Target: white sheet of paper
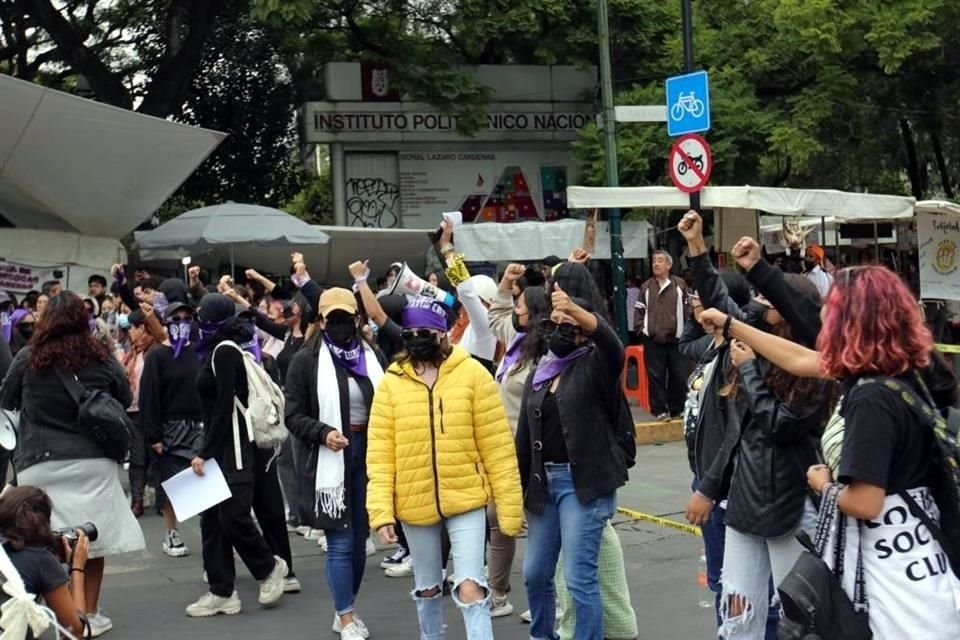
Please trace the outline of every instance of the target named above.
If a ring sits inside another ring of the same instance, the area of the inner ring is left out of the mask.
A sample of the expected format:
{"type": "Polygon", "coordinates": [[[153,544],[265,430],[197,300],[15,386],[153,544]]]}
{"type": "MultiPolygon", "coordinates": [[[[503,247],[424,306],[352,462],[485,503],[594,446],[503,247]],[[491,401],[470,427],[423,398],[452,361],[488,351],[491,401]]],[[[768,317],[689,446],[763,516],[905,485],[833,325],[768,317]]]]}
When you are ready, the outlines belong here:
{"type": "Polygon", "coordinates": [[[204,476],[199,476],[190,468],[179,473],[161,484],[175,510],[178,521],[182,523],[194,516],[232,497],[231,492],[220,467],[215,459],[208,459],[203,466],[204,476]]]}
{"type": "Polygon", "coordinates": [[[443,212],[443,219],[455,227],[459,226],[463,223],[463,219],[462,212],[458,211],[453,212],[443,212]]]}

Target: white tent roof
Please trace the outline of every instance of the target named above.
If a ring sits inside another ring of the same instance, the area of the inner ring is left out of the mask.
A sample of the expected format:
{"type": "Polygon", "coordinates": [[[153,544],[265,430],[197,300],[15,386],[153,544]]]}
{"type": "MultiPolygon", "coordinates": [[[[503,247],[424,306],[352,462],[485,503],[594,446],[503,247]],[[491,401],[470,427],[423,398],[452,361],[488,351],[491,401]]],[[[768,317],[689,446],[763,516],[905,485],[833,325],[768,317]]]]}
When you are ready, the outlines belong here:
{"type": "MultiPolygon", "coordinates": [[[[701,192],[701,206],[706,209],[751,209],[782,216],[835,217],[850,220],[866,220],[908,218],[913,216],[915,200],[909,197],[853,193],[829,190],[794,189],[744,186],[740,187],[705,187],[701,192]]],[[[624,208],[688,209],[690,204],[688,195],[672,187],[586,187],[572,186],[567,189],[568,205],[571,209],[624,208]]]]}
{"type": "Polygon", "coordinates": [[[76,233],[46,230],[8,228],[0,230],[0,262],[18,263],[35,267],[65,267],[64,285],[71,290],[86,292],[88,276],[95,274],[109,276],[111,264],[126,262],[126,251],[117,239],[81,235],[76,233]]]}
{"type": "Polygon", "coordinates": [[[0,74],[0,214],[16,227],[59,230],[119,239],[143,222],[165,201],[226,136],[221,133],[187,126],[99,103],[0,74]]]}
{"type": "Polygon", "coordinates": [[[915,213],[922,213],[944,215],[942,214],[953,215],[960,215],[960,205],[949,201],[933,200],[917,201],[915,208],[915,213]]]}
{"type": "MultiPolygon", "coordinates": [[[[525,261],[536,261],[552,254],[565,259],[571,250],[582,245],[586,223],[581,220],[561,220],[556,222],[480,223],[462,225],[456,229],[455,238],[457,249],[471,261],[501,262],[514,260],[525,261]]],[[[622,226],[622,237],[625,258],[646,258],[648,254],[648,237],[650,226],[647,222],[624,222],[622,226]]],[[[610,241],[608,223],[598,223],[595,259],[610,259],[610,241]]]]}

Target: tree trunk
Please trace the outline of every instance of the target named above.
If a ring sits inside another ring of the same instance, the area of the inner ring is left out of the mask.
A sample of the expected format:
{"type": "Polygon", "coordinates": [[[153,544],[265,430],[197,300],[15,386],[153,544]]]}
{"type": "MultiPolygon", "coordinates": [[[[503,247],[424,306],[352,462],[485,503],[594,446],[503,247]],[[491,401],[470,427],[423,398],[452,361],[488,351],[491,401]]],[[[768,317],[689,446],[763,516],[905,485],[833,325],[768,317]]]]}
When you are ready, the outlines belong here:
{"type": "Polygon", "coordinates": [[[924,195],[923,180],[913,134],[909,121],[905,118],[901,118],[899,122],[901,132],[901,136],[904,142],[906,154],[906,167],[911,184],[912,196],[918,200],[922,200],[924,195]]]}
{"type": "Polygon", "coordinates": [[[955,193],[952,186],[939,134],[933,132],[931,135],[933,149],[942,187],[946,198],[952,201],[955,197],[955,193]]]}

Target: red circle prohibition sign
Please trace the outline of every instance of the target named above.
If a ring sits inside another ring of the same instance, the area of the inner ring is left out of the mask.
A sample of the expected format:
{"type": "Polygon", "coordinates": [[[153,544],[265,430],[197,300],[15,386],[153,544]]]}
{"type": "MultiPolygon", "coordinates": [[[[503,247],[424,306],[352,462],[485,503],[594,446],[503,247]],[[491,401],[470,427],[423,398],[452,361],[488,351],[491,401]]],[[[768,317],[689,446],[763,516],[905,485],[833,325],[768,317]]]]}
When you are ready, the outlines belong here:
{"type": "Polygon", "coordinates": [[[708,183],[712,172],[712,156],[709,144],[703,137],[695,134],[689,134],[678,138],[671,148],[669,160],[669,170],[671,179],[674,185],[683,192],[692,193],[699,191],[708,183]]]}

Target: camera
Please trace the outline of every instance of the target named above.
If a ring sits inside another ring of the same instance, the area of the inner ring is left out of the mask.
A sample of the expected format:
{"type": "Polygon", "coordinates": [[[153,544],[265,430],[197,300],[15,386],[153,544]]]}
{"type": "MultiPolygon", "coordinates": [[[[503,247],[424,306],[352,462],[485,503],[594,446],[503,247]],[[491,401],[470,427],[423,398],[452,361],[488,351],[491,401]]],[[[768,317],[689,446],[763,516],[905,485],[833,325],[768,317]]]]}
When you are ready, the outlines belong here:
{"type": "Polygon", "coordinates": [[[78,541],[77,529],[83,531],[86,535],[90,542],[96,541],[98,537],[98,530],[95,524],[88,522],[82,525],[74,527],[67,527],[54,531],[55,535],[68,541],[71,548],[75,548],[78,541]]]}

